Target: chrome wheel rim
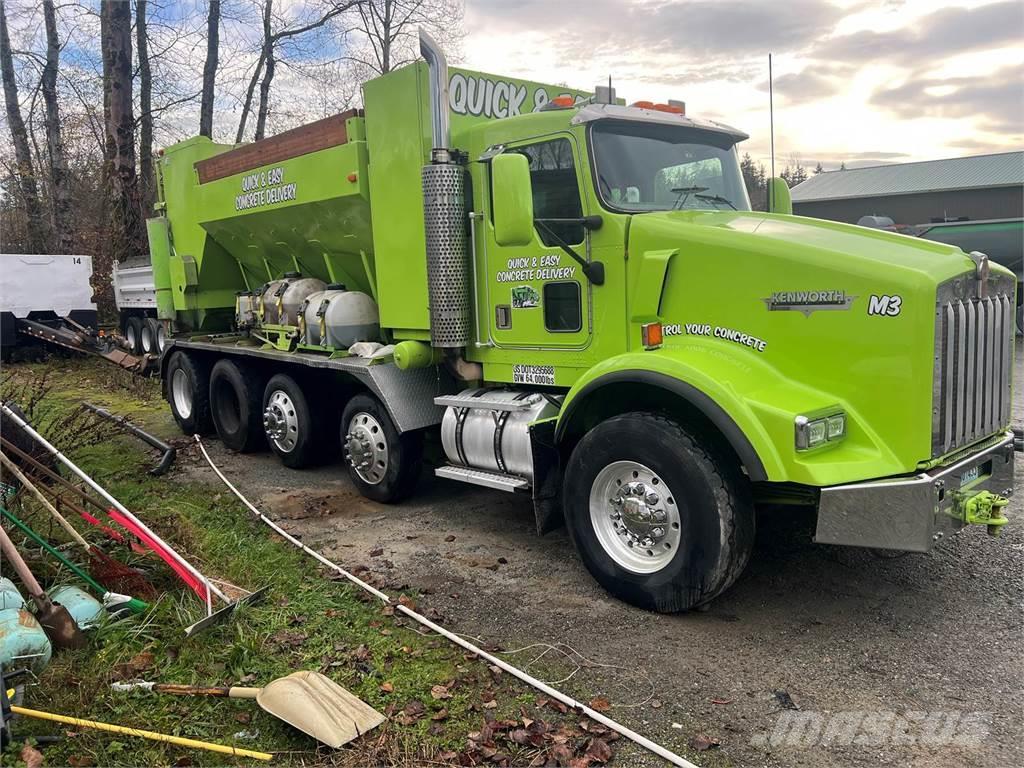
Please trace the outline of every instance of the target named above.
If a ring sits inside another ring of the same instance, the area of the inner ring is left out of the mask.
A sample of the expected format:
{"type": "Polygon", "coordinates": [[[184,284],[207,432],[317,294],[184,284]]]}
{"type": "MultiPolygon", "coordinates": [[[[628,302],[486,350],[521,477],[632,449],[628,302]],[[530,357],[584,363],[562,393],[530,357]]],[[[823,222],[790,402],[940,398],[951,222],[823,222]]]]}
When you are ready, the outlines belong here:
{"type": "Polygon", "coordinates": [[[163,352],[166,347],[166,331],[162,324],[158,327],[156,336],[157,350],[159,352],[163,352]]]}
{"type": "Polygon", "coordinates": [[[185,370],[179,368],[174,371],[171,381],[171,389],[174,406],[177,413],[181,418],[186,419],[190,417],[192,410],[192,390],[188,375],[185,370]]]}
{"type": "Polygon", "coordinates": [[[283,390],[276,390],[271,394],[263,415],[263,423],[268,438],[277,449],[285,453],[291,452],[296,446],[299,432],[295,405],[289,395],[283,390]]]}
{"type": "Polygon", "coordinates": [[[589,502],[591,522],[595,534],[603,550],[617,565],[630,572],[642,574],[654,573],[668,565],[678,549],[681,537],[678,501],[662,478],[641,463],[632,461],[617,461],[606,466],[599,472],[592,485],[589,502]]]}
{"type": "Polygon", "coordinates": [[[375,417],[367,412],[359,412],[350,420],[345,438],[345,452],[346,458],[358,476],[365,482],[371,485],[379,484],[386,475],[388,467],[388,445],[383,429],[375,417]]]}

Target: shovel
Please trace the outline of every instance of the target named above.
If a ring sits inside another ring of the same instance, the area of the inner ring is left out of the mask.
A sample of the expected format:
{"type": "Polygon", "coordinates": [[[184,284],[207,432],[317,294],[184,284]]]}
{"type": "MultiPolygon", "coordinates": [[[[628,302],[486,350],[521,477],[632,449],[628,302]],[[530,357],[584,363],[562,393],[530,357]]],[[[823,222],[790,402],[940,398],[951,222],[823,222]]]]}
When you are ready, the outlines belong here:
{"type": "Polygon", "coordinates": [[[37,610],[36,617],[55,647],[63,649],[75,649],[85,647],[86,640],[80,629],[65,607],[52,602],[34,577],[5,531],[0,527],[0,549],[5,557],[9,559],[36,606],[37,610]]]}
{"type": "Polygon", "coordinates": [[[263,710],[330,747],[338,748],[382,723],[386,719],[383,715],[324,675],[314,671],[300,671],[273,681],[263,688],[239,687],[207,687],[145,682],[113,683],[112,689],[123,691],[139,688],[155,692],[182,695],[202,695],[242,699],[254,699],[263,710]]]}

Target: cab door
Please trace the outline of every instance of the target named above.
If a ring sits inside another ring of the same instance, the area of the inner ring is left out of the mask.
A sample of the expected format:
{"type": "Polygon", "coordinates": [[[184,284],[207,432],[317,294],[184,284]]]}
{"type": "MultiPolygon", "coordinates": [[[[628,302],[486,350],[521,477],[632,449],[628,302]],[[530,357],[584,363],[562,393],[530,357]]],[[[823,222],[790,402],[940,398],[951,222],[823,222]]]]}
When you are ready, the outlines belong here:
{"type": "Polygon", "coordinates": [[[589,343],[592,330],[590,285],[577,262],[560,248],[556,241],[560,238],[586,259],[586,233],[582,225],[565,219],[579,219],[585,215],[582,202],[579,154],[575,139],[571,134],[558,134],[540,139],[507,145],[503,152],[524,154],[529,162],[535,220],[540,220],[534,229],[532,242],[519,246],[499,246],[495,240],[492,217],[488,216],[482,234],[486,239],[486,254],[483,278],[486,282],[490,340],[496,347],[540,349],[583,348],[589,343]]]}

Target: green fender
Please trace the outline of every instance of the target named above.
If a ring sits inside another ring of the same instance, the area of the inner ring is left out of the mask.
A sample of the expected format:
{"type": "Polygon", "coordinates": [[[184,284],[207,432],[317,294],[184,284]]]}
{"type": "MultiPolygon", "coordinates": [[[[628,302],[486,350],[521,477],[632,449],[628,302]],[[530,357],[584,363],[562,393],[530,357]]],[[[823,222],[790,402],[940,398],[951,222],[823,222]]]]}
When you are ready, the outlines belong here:
{"type": "MultiPolygon", "coordinates": [[[[675,395],[705,415],[728,441],[753,481],[796,482],[820,487],[870,477],[880,477],[906,471],[885,444],[849,405],[836,397],[786,377],[754,353],[738,355],[720,341],[690,337],[668,337],[666,346],[656,350],[631,352],[604,360],[587,371],[570,389],[559,415],[555,436],[560,443],[572,431],[573,419],[581,412],[580,407],[605,387],[627,383],[655,387],[675,395]],[[847,411],[848,435],[842,443],[800,454],[794,448],[794,420],[796,415],[836,406],[847,411]]],[[[643,409],[643,402],[615,404],[617,413],[643,409]]]]}

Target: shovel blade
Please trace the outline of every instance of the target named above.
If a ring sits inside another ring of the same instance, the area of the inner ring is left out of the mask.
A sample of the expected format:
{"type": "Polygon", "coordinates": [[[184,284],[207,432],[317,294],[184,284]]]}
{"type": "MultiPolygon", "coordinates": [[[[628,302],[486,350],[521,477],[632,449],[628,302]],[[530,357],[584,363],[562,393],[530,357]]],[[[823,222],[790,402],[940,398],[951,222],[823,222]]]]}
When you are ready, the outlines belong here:
{"type": "Polygon", "coordinates": [[[65,607],[59,604],[48,601],[40,606],[35,616],[43,628],[54,647],[60,649],[78,649],[86,646],[86,638],[74,619],[65,607]]]}
{"type": "Polygon", "coordinates": [[[324,675],[310,671],[301,671],[273,681],[259,691],[257,702],[262,709],[330,747],[337,748],[365,733],[383,722],[386,717],[324,675]]]}

